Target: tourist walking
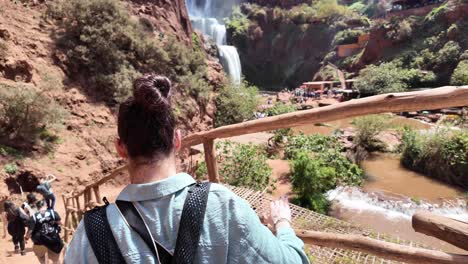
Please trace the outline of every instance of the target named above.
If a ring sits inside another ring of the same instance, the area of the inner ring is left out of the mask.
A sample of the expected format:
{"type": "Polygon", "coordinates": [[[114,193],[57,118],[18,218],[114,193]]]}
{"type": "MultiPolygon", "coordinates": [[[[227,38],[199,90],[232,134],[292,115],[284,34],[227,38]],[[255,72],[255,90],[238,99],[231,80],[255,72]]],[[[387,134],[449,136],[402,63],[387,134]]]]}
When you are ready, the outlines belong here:
{"type": "Polygon", "coordinates": [[[34,193],[29,193],[27,196],[27,201],[22,204],[21,207],[28,215],[30,217],[34,214],[36,213],[37,209],[36,207],[37,199],[34,193]]]}
{"type": "Polygon", "coordinates": [[[29,218],[27,214],[20,208],[15,205],[12,201],[8,200],[4,202],[4,213],[2,214],[3,228],[3,238],[6,239],[7,230],[12,239],[14,246],[14,250],[16,254],[21,253],[24,257],[25,253],[25,238],[24,238],[26,227],[25,229],[25,224],[28,222],[29,218]]]}
{"type": "Polygon", "coordinates": [[[33,251],[41,264],[47,263],[47,258],[51,260],[54,264],[59,262],[59,256],[64,244],[60,236],[61,226],[61,218],[57,212],[47,207],[42,200],[37,202],[37,212],[33,214],[29,221],[29,229],[26,235],[26,240],[31,238],[33,242],[33,251]]]}
{"type": "Polygon", "coordinates": [[[148,73],[135,81],[133,89],[134,96],[120,105],[118,117],[118,138],[115,143],[118,154],[128,163],[128,167],[130,184],[125,187],[117,198],[117,203],[107,205],[103,212],[98,209],[88,212],[78,227],[65,255],[64,263],[98,263],[97,259],[110,258],[127,263],[168,263],[173,259],[187,263],[308,263],[308,259],[304,251],[304,244],[295,234],[291,226],[291,213],[287,201],[283,200],[271,204],[271,216],[276,235],[261,223],[258,216],[248,203],[220,184],[196,183],[191,175],[176,172],[176,152],[182,148],[181,131],[176,129],[176,118],[171,107],[171,83],[167,77],[148,73]],[[189,237],[192,243],[187,243],[189,237]]]}
{"type": "Polygon", "coordinates": [[[50,209],[54,210],[55,202],[56,199],[52,189],[51,183],[56,180],[56,177],[51,174],[46,177],[41,178],[40,180],[40,184],[37,186],[36,191],[43,195],[45,201],[47,205],[47,208],[50,209]]]}

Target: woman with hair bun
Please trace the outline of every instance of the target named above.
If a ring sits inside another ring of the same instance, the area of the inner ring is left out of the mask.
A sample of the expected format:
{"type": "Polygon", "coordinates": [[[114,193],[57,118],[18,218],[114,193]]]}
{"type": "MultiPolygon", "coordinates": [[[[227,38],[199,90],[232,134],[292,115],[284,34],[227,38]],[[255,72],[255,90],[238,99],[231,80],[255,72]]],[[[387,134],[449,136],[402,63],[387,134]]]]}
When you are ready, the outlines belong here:
{"type": "Polygon", "coordinates": [[[154,74],[147,74],[133,82],[133,96],[120,105],[118,117],[118,138],[115,143],[118,154],[127,161],[130,180],[131,184],[127,185],[118,196],[116,204],[105,206],[104,217],[106,223],[96,229],[93,225],[90,212],[80,224],[66,252],[64,263],[109,263],[104,260],[113,259],[113,263],[169,263],[166,257],[178,263],[308,263],[308,259],[303,249],[304,243],[297,238],[291,226],[291,212],[285,199],[271,203],[271,219],[276,230],[276,236],[260,222],[259,218],[246,201],[237,196],[225,187],[218,184],[196,183],[190,175],[176,172],[176,153],[182,146],[181,132],[176,128],[176,119],[171,107],[171,82],[167,77],[154,74]],[[197,241],[191,245],[186,243],[188,237],[197,241]],[[111,233],[110,239],[105,235],[108,227],[111,233]],[[119,254],[120,262],[116,260],[112,254],[119,254]],[[117,251],[111,250],[115,240],[117,251]]]}

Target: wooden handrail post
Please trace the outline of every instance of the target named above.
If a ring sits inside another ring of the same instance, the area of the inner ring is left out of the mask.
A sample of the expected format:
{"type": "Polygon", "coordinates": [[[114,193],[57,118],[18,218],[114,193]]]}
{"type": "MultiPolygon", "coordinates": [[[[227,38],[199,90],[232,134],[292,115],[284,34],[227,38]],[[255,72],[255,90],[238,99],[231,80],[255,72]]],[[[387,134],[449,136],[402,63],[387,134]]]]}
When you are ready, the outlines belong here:
{"type": "Polygon", "coordinates": [[[433,214],[426,212],[421,211],[413,215],[412,220],[412,225],[415,231],[430,236],[437,238],[460,248],[468,251],[468,223],[463,222],[453,219],[446,217],[433,214]]]}
{"type": "Polygon", "coordinates": [[[212,139],[208,139],[203,142],[205,156],[205,160],[207,167],[208,173],[208,177],[210,182],[219,183],[219,178],[217,164],[216,157],[216,153],[214,145],[214,140],[212,139]]]}

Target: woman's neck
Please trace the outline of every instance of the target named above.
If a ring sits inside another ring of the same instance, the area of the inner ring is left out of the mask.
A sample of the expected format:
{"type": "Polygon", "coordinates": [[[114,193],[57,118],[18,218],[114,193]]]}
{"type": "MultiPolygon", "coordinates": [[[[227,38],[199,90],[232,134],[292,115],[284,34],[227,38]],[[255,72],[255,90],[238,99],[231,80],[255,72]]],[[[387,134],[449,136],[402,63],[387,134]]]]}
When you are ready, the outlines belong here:
{"type": "Polygon", "coordinates": [[[129,170],[131,184],[141,184],[153,182],[162,180],[167,178],[176,174],[176,168],[174,155],[163,160],[148,164],[139,164],[135,162],[130,162],[128,172],[129,170]]]}

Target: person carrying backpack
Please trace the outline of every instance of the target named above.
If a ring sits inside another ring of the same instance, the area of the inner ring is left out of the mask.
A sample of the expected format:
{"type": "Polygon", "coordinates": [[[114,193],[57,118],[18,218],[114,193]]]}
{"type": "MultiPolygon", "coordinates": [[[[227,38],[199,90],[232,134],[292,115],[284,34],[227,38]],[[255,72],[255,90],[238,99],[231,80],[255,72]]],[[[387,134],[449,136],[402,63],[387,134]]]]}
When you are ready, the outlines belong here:
{"type": "Polygon", "coordinates": [[[36,206],[37,200],[36,196],[32,193],[29,193],[27,196],[27,201],[22,204],[21,207],[28,215],[30,217],[34,214],[35,214],[37,210],[36,206]]]}
{"type": "Polygon", "coordinates": [[[308,259],[304,251],[304,244],[295,234],[291,226],[291,211],[285,199],[271,204],[271,218],[276,231],[276,236],[263,224],[255,212],[247,202],[222,185],[213,183],[198,183],[188,174],[176,172],[176,152],[181,149],[182,144],[180,131],[176,129],[176,118],[171,107],[171,83],[168,78],[154,74],[146,74],[134,82],[133,89],[134,96],[120,105],[118,117],[118,138],[115,143],[118,154],[127,161],[131,184],[127,185],[118,196],[116,203],[88,211],[79,225],[65,254],[64,263],[215,263],[219,264],[226,263],[308,263],[308,259]]]}
{"type": "Polygon", "coordinates": [[[44,177],[40,179],[40,184],[36,187],[36,191],[43,195],[45,202],[46,200],[47,208],[50,209],[54,210],[55,202],[56,199],[51,186],[51,183],[56,180],[56,179],[55,175],[50,174],[46,177],[44,177]]]}
{"type": "Polygon", "coordinates": [[[29,229],[26,235],[26,240],[32,239],[33,243],[33,251],[41,264],[46,263],[46,255],[54,263],[59,263],[59,256],[64,244],[60,236],[61,226],[61,219],[58,213],[55,211],[46,207],[43,200],[37,202],[36,206],[38,211],[30,218],[29,225],[29,229]]]}
{"type": "Polygon", "coordinates": [[[12,201],[8,200],[4,202],[4,213],[2,214],[2,218],[4,230],[3,237],[5,240],[7,231],[11,235],[14,246],[14,250],[16,254],[21,253],[22,256],[26,255],[25,250],[25,241],[24,237],[25,233],[25,224],[29,219],[28,215],[20,208],[15,205],[12,201]]]}

